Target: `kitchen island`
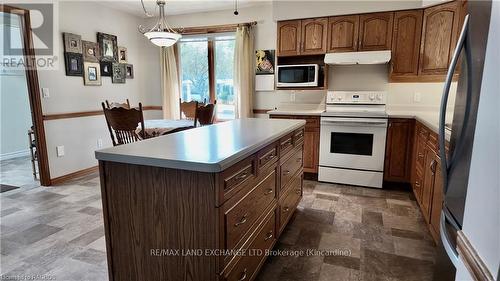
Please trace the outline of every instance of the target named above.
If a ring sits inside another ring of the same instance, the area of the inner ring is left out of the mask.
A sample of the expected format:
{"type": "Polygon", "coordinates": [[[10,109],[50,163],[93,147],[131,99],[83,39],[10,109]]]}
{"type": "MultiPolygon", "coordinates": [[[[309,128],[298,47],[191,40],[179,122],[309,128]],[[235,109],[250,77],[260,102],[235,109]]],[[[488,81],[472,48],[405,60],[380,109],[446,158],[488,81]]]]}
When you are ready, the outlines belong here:
{"type": "Polygon", "coordinates": [[[99,164],[108,262],[109,280],[253,280],[266,258],[265,252],[272,248],[288,222],[302,196],[304,127],[305,121],[299,120],[239,119],[134,143],[96,151],[99,164]]]}

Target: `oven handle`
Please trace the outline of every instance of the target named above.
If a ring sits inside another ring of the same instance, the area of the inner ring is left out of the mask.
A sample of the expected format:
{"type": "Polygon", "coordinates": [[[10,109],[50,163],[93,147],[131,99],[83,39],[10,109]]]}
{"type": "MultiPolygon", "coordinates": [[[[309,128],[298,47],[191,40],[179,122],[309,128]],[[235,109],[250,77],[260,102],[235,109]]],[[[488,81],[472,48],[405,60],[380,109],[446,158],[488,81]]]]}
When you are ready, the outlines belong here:
{"type": "Polygon", "coordinates": [[[355,126],[362,127],[360,126],[367,127],[365,126],[380,127],[387,127],[388,123],[386,119],[382,120],[378,119],[373,119],[375,120],[370,119],[362,118],[364,119],[356,118],[322,118],[321,121],[321,125],[329,125],[350,126],[355,126]]]}

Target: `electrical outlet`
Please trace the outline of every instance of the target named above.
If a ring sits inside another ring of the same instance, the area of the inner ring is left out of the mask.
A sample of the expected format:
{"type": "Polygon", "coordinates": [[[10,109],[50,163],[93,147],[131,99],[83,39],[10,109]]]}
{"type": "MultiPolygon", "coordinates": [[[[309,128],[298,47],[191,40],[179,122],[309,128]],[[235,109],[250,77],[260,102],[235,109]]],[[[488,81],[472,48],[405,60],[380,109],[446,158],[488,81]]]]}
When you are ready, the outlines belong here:
{"type": "Polygon", "coordinates": [[[414,95],[414,102],[419,103],[421,100],[421,93],[419,92],[415,92],[414,95]]]}
{"type": "Polygon", "coordinates": [[[290,94],[290,100],[291,102],[295,102],[296,98],[296,94],[294,92],[290,94]]]}
{"type": "Polygon", "coordinates": [[[103,143],[102,139],[98,139],[97,142],[97,146],[98,148],[102,148],[103,144],[103,143]]]}
{"type": "Polygon", "coordinates": [[[42,97],[45,98],[49,98],[50,96],[49,88],[42,88],[42,97]]]}
{"type": "Polygon", "coordinates": [[[63,157],[65,154],[64,146],[56,146],[56,151],[57,157],[63,157]]]}

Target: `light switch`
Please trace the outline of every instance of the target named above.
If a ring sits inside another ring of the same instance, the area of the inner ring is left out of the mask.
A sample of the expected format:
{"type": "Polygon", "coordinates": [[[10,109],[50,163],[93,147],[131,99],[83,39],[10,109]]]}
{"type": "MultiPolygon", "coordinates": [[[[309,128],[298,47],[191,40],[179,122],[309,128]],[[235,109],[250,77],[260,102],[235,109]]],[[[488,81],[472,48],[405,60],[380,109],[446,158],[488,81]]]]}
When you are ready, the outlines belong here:
{"type": "Polygon", "coordinates": [[[414,95],[414,102],[419,103],[421,100],[421,93],[419,92],[415,92],[414,95]]]}
{"type": "Polygon", "coordinates": [[[50,96],[49,88],[42,88],[42,97],[45,98],[49,98],[50,96]]]}
{"type": "Polygon", "coordinates": [[[57,157],[63,157],[65,155],[64,146],[56,146],[56,151],[57,157]]]}

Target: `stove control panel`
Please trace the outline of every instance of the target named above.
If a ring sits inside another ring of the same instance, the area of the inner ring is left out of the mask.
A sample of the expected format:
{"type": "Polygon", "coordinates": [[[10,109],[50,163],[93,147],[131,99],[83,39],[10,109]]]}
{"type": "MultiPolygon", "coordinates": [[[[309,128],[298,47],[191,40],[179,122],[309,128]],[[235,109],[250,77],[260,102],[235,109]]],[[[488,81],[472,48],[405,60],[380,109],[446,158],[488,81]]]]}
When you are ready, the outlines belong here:
{"type": "Polygon", "coordinates": [[[326,101],[327,104],[386,104],[386,92],[376,91],[328,91],[326,101]]]}

